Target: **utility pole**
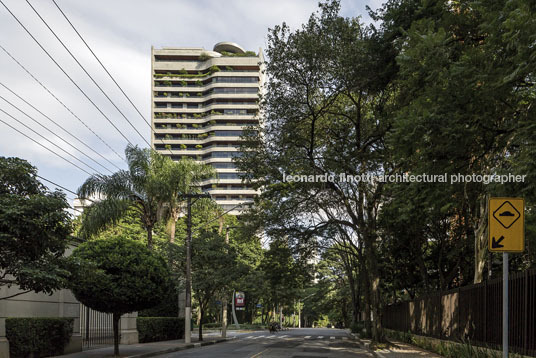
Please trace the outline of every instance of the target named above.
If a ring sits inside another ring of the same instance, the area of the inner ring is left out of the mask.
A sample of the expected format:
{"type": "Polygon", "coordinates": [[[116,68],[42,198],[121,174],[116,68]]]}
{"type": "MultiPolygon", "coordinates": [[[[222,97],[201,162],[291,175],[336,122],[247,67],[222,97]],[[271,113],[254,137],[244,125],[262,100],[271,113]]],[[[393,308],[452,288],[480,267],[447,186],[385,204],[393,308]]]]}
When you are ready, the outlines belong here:
{"type": "MultiPolygon", "coordinates": [[[[227,326],[227,304],[228,306],[227,298],[227,294],[224,293],[222,303],[222,310],[223,308],[222,317],[222,338],[226,338],[227,326]]],[[[226,229],[225,243],[229,245],[229,226],[227,226],[226,229]]]]}
{"type": "Polygon", "coordinates": [[[191,211],[192,202],[191,201],[192,198],[210,198],[210,194],[186,194],[182,196],[187,198],[187,229],[186,252],[186,283],[185,306],[185,343],[191,343],[191,244],[192,234],[191,211]]]}

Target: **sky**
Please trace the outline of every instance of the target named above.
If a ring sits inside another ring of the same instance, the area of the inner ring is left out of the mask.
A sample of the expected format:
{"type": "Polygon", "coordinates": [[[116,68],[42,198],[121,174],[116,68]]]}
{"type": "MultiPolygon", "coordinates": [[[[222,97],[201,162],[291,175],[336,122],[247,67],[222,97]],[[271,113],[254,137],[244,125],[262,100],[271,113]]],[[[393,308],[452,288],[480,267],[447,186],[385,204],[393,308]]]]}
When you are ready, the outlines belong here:
{"type": "MultiPolygon", "coordinates": [[[[105,0],[80,1],[76,0],[55,0],[86,41],[143,115],[138,114],[106,74],[69,25],[52,0],[1,0],[54,59],[105,115],[104,117],[54,63],[5,8],[0,3],[0,45],[7,51],[76,115],[78,119],[56,100],[0,48],[0,156],[24,158],[38,169],[39,175],[74,192],[93,172],[108,174],[127,167],[121,158],[128,142],[119,131],[132,143],[145,148],[150,140],[150,129],[144,118],[150,122],[150,59],[151,47],[203,47],[210,51],[215,43],[223,41],[236,42],[248,51],[267,47],[267,30],[285,21],[292,29],[298,29],[319,6],[316,0],[105,0]],[[77,64],[31,8],[30,3],[133,125],[127,122],[77,64]],[[57,125],[37,112],[9,90],[15,93],[54,121],[57,125]],[[49,148],[73,163],[66,162],[45,148],[49,148]],[[16,108],[21,110],[35,120],[31,119],[16,108]],[[29,139],[15,129],[34,139],[29,139]]],[[[348,17],[361,17],[366,24],[371,21],[366,10],[367,5],[374,9],[381,5],[382,0],[341,0],[341,15],[348,17]]],[[[68,200],[71,204],[75,195],[67,193],[68,200]]],[[[58,187],[45,181],[50,189],[58,187]]]]}

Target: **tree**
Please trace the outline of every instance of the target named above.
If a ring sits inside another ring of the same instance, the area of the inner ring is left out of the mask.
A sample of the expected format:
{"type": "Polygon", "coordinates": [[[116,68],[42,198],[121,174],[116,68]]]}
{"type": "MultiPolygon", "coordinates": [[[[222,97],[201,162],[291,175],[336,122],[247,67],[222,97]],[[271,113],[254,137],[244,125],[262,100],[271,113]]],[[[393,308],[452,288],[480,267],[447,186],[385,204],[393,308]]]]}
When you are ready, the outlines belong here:
{"type": "Polygon", "coordinates": [[[118,323],[121,315],[135,311],[150,308],[161,302],[171,288],[169,277],[170,274],[164,259],[138,242],[125,238],[116,237],[85,242],[78,247],[69,258],[72,268],[72,275],[70,281],[70,288],[77,299],[87,306],[98,311],[113,314],[114,342],[114,355],[119,357],[119,334],[118,323]]]}
{"type": "Polygon", "coordinates": [[[141,149],[136,146],[128,145],[125,151],[128,166],[128,170],[121,170],[111,175],[94,175],[87,179],[78,190],[78,196],[82,198],[96,198],[92,205],[87,208],[84,214],[80,234],[84,237],[89,237],[102,231],[110,225],[118,222],[129,209],[135,210],[139,219],[147,232],[147,247],[152,248],[153,242],[152,238],[153,228],[158,220],[158,214],[162,204],[158,199],[159,187],[159,182],[155,181],[151,171],[152,157],[160,155],[148,149],[141,149]]]}
{"type": "Polygon", "coordinates": [[[184,195],[193,193],[200,192],[199,183],[204,180],[215,177],[216,173],[213,167],[209,165],[199,163],[191,159],[184,158],[179,161],[173,161],[171,158],[163,156],[154,156],[151,174],[153,176],[153,180],[158,183],[158,200],[163,203],[164,213],[169,219],[168,223],[169,227],[170,242],[174,243],[176,232],[176,224],[184,208],[185,199],[184,195]]]}
{"type": "Polygon", "coordinates": [[[64,287],[66,274],[63,255],[69,239],[71,231],[70,218],[66,210],[68,206],[64,195],[58,191],[50,192],[37,180],[37,170],[26,161],[18,158],[10,158],[0,157],[0,286],[17,284],[22,290],[51,293],[55,290],[64,287]]]}
{"type": "Polygon", "coordinates": [[[237,262],[237,253],[233,247],[227,244],[222,236],[215,233],[204,232],[192,242],[192,289],[198,302],[200,311],[199,334],[199,340],[202,340],[202,327],[207,309],[212,300],[221,298],[223,291],[245,273],[244,271],[245,267],[237,262]]]}
{"type": "Polygon", "coordinates": [[[320,12],[312,15],[300,30],[292,31],[284,24],[269,31],[267,57],[271,60],[265,65],[269,78],[266,94],[261,103],[265,115],[263,123],[252,131],[246,131],[247,139],[243,147],[244,155],[237,160],[241,170],[247,173],[246,177],[265,189],[261,216],[266,217],[269,228],[279,227],[286,234],[309,239],[331,226],[341,229],[350,244],[362,251],[361,262],[367,269],[358,271],[367,276],[366,305],[374,312],[373,338],[378,341],[383,339],[381,324],[381,281],[379,265],[377,218],[383,193],[384,184],[365,181],[290,182],[283,180],[282,175],[311,175],[326,176],[343,173],[353,177],[392,173],[389,150],[385,142],[385,136],[391,125],[392,100],[395,89],[389,84],[389,76],[379,64],[385,63],[384,51],[378,51],[378,42],[358,20],[338,16],[340,6],[338,0],[320,3],[320,12]]]}

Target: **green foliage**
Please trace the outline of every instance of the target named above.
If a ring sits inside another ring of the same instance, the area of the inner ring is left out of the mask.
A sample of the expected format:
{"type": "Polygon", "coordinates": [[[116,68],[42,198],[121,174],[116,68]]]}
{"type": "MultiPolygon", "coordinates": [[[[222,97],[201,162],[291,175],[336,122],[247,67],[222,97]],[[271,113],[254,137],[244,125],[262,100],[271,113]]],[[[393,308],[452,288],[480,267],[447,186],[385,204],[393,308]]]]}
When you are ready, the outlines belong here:
{"type": "Polygon", "coordinates": [[[85,242],[78,247],[69,258],[73,269],[70,287],[77,299],[87,306],[101,312],[123,314],[152,307],[158,304],[166,294],[170,287],[168,267],[162,257],[146,248],[140,243],[124,238],[116,237],[85,242]]]}
{"type": "Polygon", "coordinates": [[[64,210],[69,207],[64,195],[60,191],[49,192],[37,179],[37,170],[27,162],[21,159],[0,157],[0,285],[6,285],[17,284],[23,290],[30,290],[49,293],[64,286],[67,273],[65,269],[63,254],[66,248],[71,230],[69,214],[64,210]]]}
{"type": "Polygon", "coordinates": [[[10,355],[13,358],[24,358],[29,356],[36,357],[43,357],[61,355],[64,353],[64,349],[69,341],[73,331],[73,318],[14,318],[8,317],[5,322],[6,330],[6,337],[9,341],[10,355]]]}
{"type": "Polygon", "coordinates": [[[201,53],[198,59],[200,60],[198,61],[205,61],[211,58],[207,53],[201,53]]]}
{"type": "Polygon", "coordinates": [[[180,339],[184,338],[184,328],[185,326],[184,319],[175,317],[138,317],[136,322],[139,335],[139,342],[144,343],[180,339]]]}

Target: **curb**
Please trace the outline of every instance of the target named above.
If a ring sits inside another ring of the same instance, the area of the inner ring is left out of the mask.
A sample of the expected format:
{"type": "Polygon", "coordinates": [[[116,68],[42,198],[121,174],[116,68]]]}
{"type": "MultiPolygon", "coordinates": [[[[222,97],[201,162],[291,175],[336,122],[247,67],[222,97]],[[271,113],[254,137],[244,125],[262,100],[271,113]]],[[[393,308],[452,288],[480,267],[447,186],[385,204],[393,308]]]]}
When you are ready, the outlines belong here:
{"type": "Polygon", "coordinates": [[[374,351],[370,349],[370,342],[363,342],[360,338],[359,334],[350,332],[349,334],[353,337],[353,339],[359,342],[359,343],[363,348],[368,350],[374,353],[374,351]]]}
{"type": "Polygon", "coordinates": [[[212,345],[237,339],[237,337],[230,337],[228,338],[222,338],[214,340],[202,342],[198,342],[180,346],[171,348],[165,349],[158,351],[133,355],[124,358],[141,358],[152,357],[168,353],[171,353],[189,349],[206,346],[212,345]]]}

